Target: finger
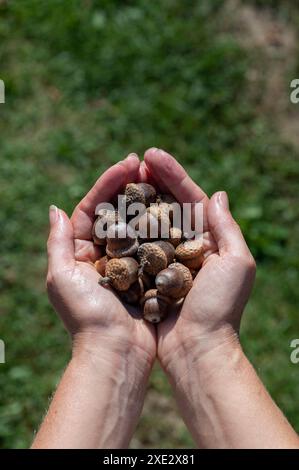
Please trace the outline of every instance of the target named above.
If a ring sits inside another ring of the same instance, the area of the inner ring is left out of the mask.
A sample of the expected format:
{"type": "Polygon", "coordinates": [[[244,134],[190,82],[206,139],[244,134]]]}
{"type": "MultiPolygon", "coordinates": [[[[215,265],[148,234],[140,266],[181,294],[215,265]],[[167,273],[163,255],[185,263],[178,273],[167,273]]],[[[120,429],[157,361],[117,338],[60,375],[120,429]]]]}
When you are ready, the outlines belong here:
{"type": "Polygon", "coordinates": [[[76,239],[91,240],[91,233],[95,215],[95,210],[98,204],[105,202],[110,202],[116,194],[120,193],[126,184],[135,180],[137,181],[140,163],[137,154],[130,154],[126,159],[114,165],[105,172],[96,182],[92,188],[76,207],[72,215],[71,219],[74,229],[74,235],[76,239]]]}
{"type": "Polygon", "coordinates": [[[121,162],[119,163],[123,164],[126,168],[127,174],[126,184],[131,182],[135,182],[137,180],[139,171],[140,163],[139,156],[135,153],[131,153],[121,162]]]}
{"type": "Polygon", "coordinates": [[[97,260],[104,256],[104,247],[99,246],[94,244],[93,241],[75,239],[75,257],[76,261],[81,261],[94,263],[97,260]]]}
{"type": "Polygon", "coordinates": [[[142,182],[148,183],[153,185],[158,191],[166,193],[167,192],[167,188],[163,181],[158,181],[156,176],[155,178],[153,174],[152,174],[150,170],[147,166],[145,162],[146,161],[142,161],[140,165],[139,176],[139,181],[142,182]]]}
{"type": "Polygon", "coordinates": [[[150,172],[158,182],[165,185],[167,191],[171,193],[180,203],[188,203],[195,202],[203,204],[203,229],[208,230],[206,213],[208,202],[208,197],[204,191],[192,180],[182,166],[169,154],[161,149],[151,148],[145,152],[145,162],[150,172]]]}
{"type": "Polygon", "coordinates": [[[232,255],[241,256],[245,255],[246,256],[251,255],[248,247],[243,236],[239,226],[233,218],[229,208],[229,203],[227,195],[225,192],[217,192],[212,197],[209,203],[208,210],[208,220],[209,226],[217,244],[220,255],[226,254],[228,253],[232,255]]]}
{"type": "Polygon", "coordinates": [[[74,266],[75,261],[74,254],[74,248],[73,227],[66,213],[55,206],[50,206],[49,214],[50,224],[50,232],[47,245],[49,270],[51,272],[59,271],[74,266]]]}

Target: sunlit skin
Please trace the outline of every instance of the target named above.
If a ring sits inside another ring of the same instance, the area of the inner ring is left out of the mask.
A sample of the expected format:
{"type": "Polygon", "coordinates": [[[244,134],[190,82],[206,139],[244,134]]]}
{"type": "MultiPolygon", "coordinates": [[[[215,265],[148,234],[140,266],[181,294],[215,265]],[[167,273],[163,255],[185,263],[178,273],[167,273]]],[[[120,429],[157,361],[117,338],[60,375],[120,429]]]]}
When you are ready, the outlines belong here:
{"type": "Polygon", "coordinates": [[[226,192],[217,192],[209,199],[202,189],[194,183],[178,162],[165,151],[153,148],[146,151],[143,162],[134,154],[107,170],[99,179],[75,209],[70,220],[63,211],[54,207],[50,211],[51,230],[48,242],[49,263],[47,284],[50,300],[73,338],[72,358],[63,376],[44,421],[33,443],[33,448],[98,448],[127,447],[137,424],[143,405],[148,379],[154,360],[158,358],[171,384],[182,415],[198,447],[299,447],[298,437],[266,391],[245,356],[239,342],[239,328],[242,314],[250,294],[255,276],[255,263],[238,226],[231,215],[226,192]],[[91,233],[96,205],[110,200],[127,185],[127,182],[150,182],[160,191],[171,194],[180,202],[201,202],[203,206],[204,263],[181,308],[173,309],[166,320],[157,326],[150,325],[142,319],[140,308],[133,309],[122,303],[110,288],[98,285],[99,276],[93,264],[99,256],[99,248],[93,244],[91,233]]]}
{"type": "Polygon", "coordinates": [[[79,340],[83,342],[85,334],[90,337],[100,335],[102,341],[106,338],[114,337],[113,348],[118,343],[126,343],[126,347],[139,348],[138,355],[143,355],[151,365],[156,355],[156,333],[154,327],[141,319],[139,313],[135,309],[123,304],[112,290],[102,287],[98,283],[99,275],[96,270],[93,263],[99,256],[99,248],[93,243],[91,233],[95,215],[95,207],[101,202],[109,201],[122,190],[127,183],[134,181],[138,178],[139,166],[139,159],[133,154],[123,161],[115,165],[105,172],[74,210],[70,220],[62,210],[59,215],[63,219],[62,223],[65,236],[74,241],[74,245],[70,243],[68,252],[61,253],[58,246],[52,251],[51,246],[55,241],[50,237],[48,243],[50,247],[49,254],[48,292],[52,303],[61,316],[75,343],[79,340]]]}

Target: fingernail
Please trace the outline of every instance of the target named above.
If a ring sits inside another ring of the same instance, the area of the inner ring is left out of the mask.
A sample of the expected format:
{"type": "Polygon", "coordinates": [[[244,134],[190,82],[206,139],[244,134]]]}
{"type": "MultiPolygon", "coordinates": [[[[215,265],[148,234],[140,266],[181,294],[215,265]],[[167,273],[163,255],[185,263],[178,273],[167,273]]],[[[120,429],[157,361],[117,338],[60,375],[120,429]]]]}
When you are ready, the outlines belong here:
{"type": "Polygon", "coordinates": [[[222,191],[217,193],[217,203],[223,208],[227,210],[229,210],[229,202],[227,194],[225,191],[222,191]]]}
{"type": "Polygon", "coordinates": [[[58,215],[58,208],[54,205],[50,205],[49,210],[49,216],[50,224],[52,225],[57,221],[58,215]]]}
{"type": "Polygon", "coordinates": [[[132,158],[136,159],[137,158],[138,159],[139,158],[137,154],[135,153],[131,153],[124,159],[126,160],[132,158]]]}

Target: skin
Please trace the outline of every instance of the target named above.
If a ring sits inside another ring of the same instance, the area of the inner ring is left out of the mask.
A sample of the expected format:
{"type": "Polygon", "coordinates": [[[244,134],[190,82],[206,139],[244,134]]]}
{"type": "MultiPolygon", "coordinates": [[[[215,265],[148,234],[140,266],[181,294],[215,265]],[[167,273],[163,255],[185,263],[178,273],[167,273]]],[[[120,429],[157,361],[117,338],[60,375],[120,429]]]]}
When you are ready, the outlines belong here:
{"type": "Polygon", "coordinates": [[[158,358],[170,381],[182,415],[197,445],[204,448],[299,448],[299,440],[297,435],[270,397],[243,352],[239,340],[239,330],[242,314],[253,286],[256,268],[254,260],[247,246],[240,229],[230,213],[228,199],[225,192],[218,192],[209,200],[207,196],[190,178],[174,158],[162,150],[150,148],[145,154],[145,162],[140,172],[141,181],[150,181],[163,191],[174,195],[179,202],[202,202],[204,218],[203,224],[204,252],[205,261],[195,280],[192,288],[186,298],[179,314],[175,311],[162,323],[158,326],[158,358]]]}
{"type": "Polygon", "coordinates": [[[137,156],[133,155],[111,168],[101,177],[75,210],[70,221],[64,212],[55,208],[50,211],[51,230],[48,243],[49,267],[47,284],[50,299],[71,335],[73,343],[73,355],[59,386],[46,417],[33,443],[33,448],[127,447],[136,426],[143,404],[147,382],[156,354],[171,384],[184,420],[199,447],[282,447],[299,447],[298,437],[269,396],[245,356],[239,342],[239,327],[243,310],[248,300],[255,276],[255,264],[239,228],[230,213],[226,193],[216,193],[211,199],[195,184],[172,156],[159,149],[148,149],[140,166],[137,156]],[[109,201],[127,182],[142,181],[151,183],[164,192],[172,193],[179,202],[202,202],[204,218],[204,243],[205,261],[180,312],[172,311],[168,318],[156,328],[140,319],[140,312],[128,310],[111,291],[97,285],[98,276],[92,263],[100,254],[90,238],[95,206],[100,202],[109,201]]]}
{"type": "Polygon", "coordinates": [[[91,233],[95,208],[98,203],[112,199],[126,183],[137,180],[139,161],[136,155],[130,155],[127,159],[115,165],[103,174],[76,208],[70,220],[64,212],[55,208],[50,209],[50,222],[51,228],[48,244],[49,262],[48,266],[47,287],[50,300],[63,321],[72,338],[72,358],[58,388],[46,417],[33,443],[33,448],[108,448],[127,447],[136,426],[142,407],[148,379],[156,354],[156,333],[154,328],[138,316],[136,311],[128,310],[111,290],[98,285],[99,276],[92,263],[97,259],[98,249],[91,240],[91,233]]]}

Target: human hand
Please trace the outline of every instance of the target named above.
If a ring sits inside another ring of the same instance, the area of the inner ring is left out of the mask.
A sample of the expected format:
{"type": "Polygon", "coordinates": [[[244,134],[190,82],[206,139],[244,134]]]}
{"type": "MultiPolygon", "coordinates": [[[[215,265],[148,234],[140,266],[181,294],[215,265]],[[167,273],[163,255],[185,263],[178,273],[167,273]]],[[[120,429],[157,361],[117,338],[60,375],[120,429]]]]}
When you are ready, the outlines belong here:
{"type": "Polygon", "coordinates": [[[210,201],[207,196],[192,180],[174,158],[162,150],[150,149],[145,154],[145,160],[140,169],[141,180],[150,182],[159,187],[161,191],[172,193],[180,203],[187,202],[201,202],[203,206],[203,229],[204,263],[195,280],[192,288],[185,299],[180,313],[173,311],[165,321],[158,325],[158,356],[164,369],[176,380],[174,376],[179,376],[186,371],[189,363],[224,344],[237,342],[241,317],[253,285],[255,274],[255,263],[238,226],[230,213],[226,193],[220,192],[213,195],[210,201]]]}
{"type": "Polygon", "coordinates": [[[155,329],[139,317],[138,313],[122,303],[112,290],[102,287],[98,283],[99,275],[93,264],[99,255],[99,248],[94,245],[91,234],[96,205],[102,202],[109,202],[129,182],[137,180],[139,169],[139,161],[137,155],[131,154],[128,158],[114,165],[103,174],[75,209],[70,221],[65,212],[54,207],[50,211],[50,218],[51,230],[48,242],[49,268],[48,266],[47,287],[50,300],[72,336],[74,347],[73,353],[83,350],[93,352],[99,355],[99,351],[110,351],[133,361],[137,367],[148,369],[151,367],[156,355],[156,346],[155,329]]]}

